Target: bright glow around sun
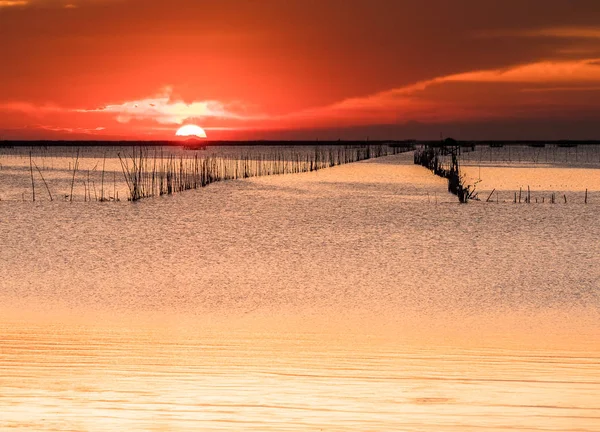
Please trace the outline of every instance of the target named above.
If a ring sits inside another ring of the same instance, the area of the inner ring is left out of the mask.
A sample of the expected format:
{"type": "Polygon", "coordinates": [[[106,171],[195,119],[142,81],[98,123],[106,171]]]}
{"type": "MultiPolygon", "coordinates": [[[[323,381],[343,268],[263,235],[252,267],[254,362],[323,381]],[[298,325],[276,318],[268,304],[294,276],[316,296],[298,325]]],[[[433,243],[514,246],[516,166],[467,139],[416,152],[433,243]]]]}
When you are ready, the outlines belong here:
{"type": "Polygon", "coordinates": [[[176,132],[176,136],[185,137],[192,137],[194,136],[200,138],[206,138],[207,136],[204,130],[200,127],[196,125],[184,125],[176,132]]]}

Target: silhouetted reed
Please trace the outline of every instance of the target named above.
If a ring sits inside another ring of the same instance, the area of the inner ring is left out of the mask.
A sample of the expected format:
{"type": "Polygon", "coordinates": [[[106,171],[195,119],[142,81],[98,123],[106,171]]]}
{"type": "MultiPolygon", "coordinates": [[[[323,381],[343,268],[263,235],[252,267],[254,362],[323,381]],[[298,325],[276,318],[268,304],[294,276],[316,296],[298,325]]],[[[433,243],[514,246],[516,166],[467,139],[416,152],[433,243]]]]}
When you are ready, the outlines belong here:
{"type": "Polygon", "coordinates": [[[294,149],[286,153],[280,149],[272,150],[253,156],[200,156],[196,154],[188,156],[165,155],[161,149],[159,155],[155,149],[151,155],[149,149],[144,147],[134,148],[131,154],[124,156],[118,154],[124,178],[128,188],[130,201],[137,201],[144,198],[174,194],[185,191],[205,187],[215,182],[265,176],[311,172],[336,166],[408,151],[410,147],[389,146],[381,144],[373,145],[366,144],[362,145],[316,146],[313,153],[294,149]]]}
{"type": "Polygon", "coordinates": [[[50,189],[41,171],[35,162],[33,162],[33,164],[38,172],[44,184],[49,195],[50,201],[53,201],[53,197],[51,193],[50,189]]]}
{"type": "Polygon", "coordinates": [[[76,160],[74,165],[73,174],[71,185],[70,198],[70,202],[73,202],[73,191],[75,182],[75,178],[77,171],[79,163],[79,157],[80,151],[78,148],[77,153],[76,160]]]}
{"type": "Polygon", "coordinates": [[[225,147],[210,148],[206,151],[182,151],[176,147],[129,147],[117,146],[110,148],[85,147],[77,148],[31,147],[23,151],[15,151],[15,157],[22,159],[23,168],[27,169],[28,190],[18,195],[21,200],[39,201],[41,197],[39,191],[40,183],[35,181],[38,173],[50,200],[73,202],[79,200],[87,202],[118,202],[120,195],[130,201],[137,201],[144,198],[175,194],[183,191],[205,187],[214,182],[264,176],[299,173],[306,173],[373,158],[406,152],[414,149],[413,144],[401,143],[340,142],[328,144],[306,145],[278,145],[243,147],[233,151],[225,147]],[[113,181],[112,189],[110,185],[110,175],[113,181]],[[66,174],[63,182],[61,172],[66,174]]]}
{"type": "Polygon", "coordinates": [[[35,185],[34,180],[33,171],[32,154],[30,150],[29,154],[30,170],[31,181],[32,185],[32,201],[35,202],[35,185]]]}

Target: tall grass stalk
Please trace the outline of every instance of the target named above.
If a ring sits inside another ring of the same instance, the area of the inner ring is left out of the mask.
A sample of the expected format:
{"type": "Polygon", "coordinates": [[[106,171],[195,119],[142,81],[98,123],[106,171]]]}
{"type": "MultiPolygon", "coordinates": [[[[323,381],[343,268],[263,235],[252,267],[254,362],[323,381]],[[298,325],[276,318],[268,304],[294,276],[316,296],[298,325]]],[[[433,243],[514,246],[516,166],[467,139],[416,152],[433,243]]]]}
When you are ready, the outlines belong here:
{"type": "Polygon", "coordinates": [[[44,184],[49,195],[50,201],[53,201],[53,197],[46,181],[40,169],[34,161],[33,164],[38,172],[44,184]]]}
{"type": "Polygon", "coordinates": [[[241,157],[225,156],[213,156],[200,157],[197,153],[191,156],[165,156],[162,151],[159,156],[156,151],[151,156],[147,147],[134,148],[129,155],[122,156],[118,154],[124,178],[129,190],[129,201],[136,201],[146,198],[173,194],[189,190],[205,187],[215,182],[264,176],[311,172],[340,165],[403,152],[412,149],[408,148],[366,144],[361,146],[317,147],[310,154],[296,150],[286,153],[279,149],[274,153],[259,154],[252,157],[245,155],[241,157]]]}

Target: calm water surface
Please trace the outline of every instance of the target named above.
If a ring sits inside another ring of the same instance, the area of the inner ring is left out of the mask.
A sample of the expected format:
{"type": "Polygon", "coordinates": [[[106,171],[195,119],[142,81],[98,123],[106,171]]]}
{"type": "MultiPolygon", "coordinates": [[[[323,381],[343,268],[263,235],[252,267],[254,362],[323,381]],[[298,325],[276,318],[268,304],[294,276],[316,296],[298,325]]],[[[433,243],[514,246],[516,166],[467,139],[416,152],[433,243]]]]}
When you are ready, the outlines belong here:
{"type": "MultiPolygon", "coordinates": [[[[0,202],[0,430],[345,430],[460,431],[491,430],[600,431],[600,303],[599,198],[585,205],[574,199],[566,205],[515,205],[511,202],[458,204],[442,180],[414,165],[410,153],[311,173],[220,183],[198,191],[135,203],[0,202]]],[[[600,189],[596,168],[582,169],[555,165],[535,167],[538,189],[580,194],[583,182],[594,193],[600,189]],[[562,189],[554,186],[555,170],[560,170],[562,189]]],[[[498,168],[484,178],[506,193],[515,189],[510,180],[512,173],[498,168]]]]}

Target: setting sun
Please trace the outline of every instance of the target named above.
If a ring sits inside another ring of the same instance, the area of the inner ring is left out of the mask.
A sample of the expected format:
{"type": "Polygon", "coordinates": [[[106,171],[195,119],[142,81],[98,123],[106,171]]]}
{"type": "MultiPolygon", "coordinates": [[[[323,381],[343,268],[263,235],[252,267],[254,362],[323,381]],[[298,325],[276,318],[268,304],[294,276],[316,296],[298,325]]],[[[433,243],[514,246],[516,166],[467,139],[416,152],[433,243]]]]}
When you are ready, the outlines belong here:
{"type": "Polygon", "coordinates": [[[176,136],[183,137],[191,137],[206,138],[207,136],[204,130],[200,127],[196,125],[184,125],[176,131],[176,136]]]}

